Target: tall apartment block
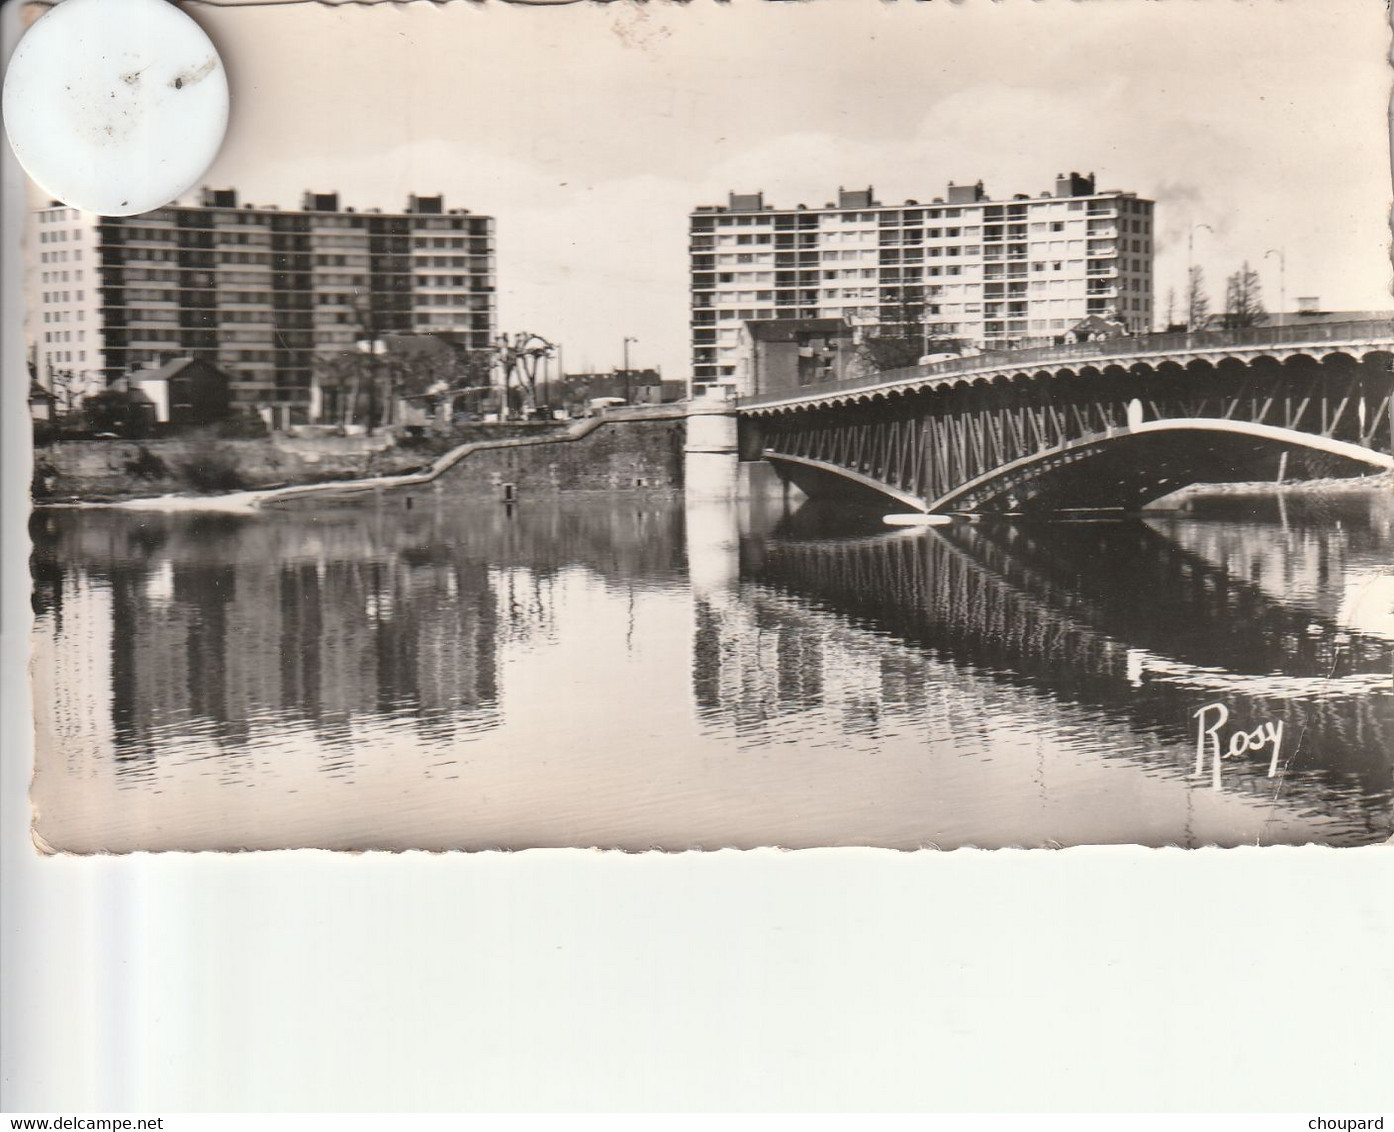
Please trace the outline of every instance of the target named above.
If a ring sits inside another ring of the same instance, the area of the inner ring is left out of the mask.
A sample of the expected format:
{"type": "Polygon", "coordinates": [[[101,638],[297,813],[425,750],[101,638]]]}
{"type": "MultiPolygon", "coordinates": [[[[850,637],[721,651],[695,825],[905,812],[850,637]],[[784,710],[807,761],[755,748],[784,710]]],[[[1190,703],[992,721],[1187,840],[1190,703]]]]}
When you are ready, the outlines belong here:
{"type": "Polygon", "coordinates": [[[495,331],[495,251],[493,218],[445,208],[442,196],[411,196],[403,213],[341,208],[337,193],[306,193],[300,211],[238,204],[235,190],[203,190],[198,205],[172,205],[137,217],[100,217],[57,205],[37,212],[35,304],[31,324],[39,380],[51,389],[55,370],[90,375],[94,386],[183,355],[204,358],[230,374],[233,403],[280,406],[284,420],[304,421],[310,410],[315,354],[343,350],[369,335],[447,332],[470,349],[490,345],[495,331]]]}
{"type": "Polygon", "coordinates": [[[882,205],[871,190],[839,191],[837,201],[822,208],[766,206],[762,193],[730,195],[727,207],[700,207],[690,216],[691,319],[694,381],[732,380],[737,372],[740,328],[744,322],[769,319],[842,317],[867,332],[955,339],[977,348],[1003,348],[1052,341],[1090,315],[1112,316],[1136,334],[1150,330],[1153,316],[1153,202],[1122,191],[1096,192],[1094,177],[1073,173],[1056,178],[1054,192],[993,201],[981,185],[949,185],[946,195],[927,204],[882,205]]]}

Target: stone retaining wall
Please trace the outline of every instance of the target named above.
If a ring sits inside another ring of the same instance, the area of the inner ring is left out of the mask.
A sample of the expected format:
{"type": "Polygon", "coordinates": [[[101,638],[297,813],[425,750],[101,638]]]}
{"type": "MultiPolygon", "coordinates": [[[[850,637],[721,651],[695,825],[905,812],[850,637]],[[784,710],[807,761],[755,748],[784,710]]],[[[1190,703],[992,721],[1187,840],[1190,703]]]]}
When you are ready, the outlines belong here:
{"type": "Polygon", "coordinates": [[[446,501],[453,497],[468,499],[523,500],[569,492],[674,491],[683,489],[686,420],[679,411],[663,417],[600,419],[547,438],[525,438],[482,443],[463,453],[428,480],[415,478],[409,482],[367,482],[325,486],[311,490],[291,490],[262,500],[260,504],[280,509],[322,507],[340,503],[359,503],[367,497],[401,496],[446,501]]]}
{"type": "Polygon", "coordinates": [[[63,441],[34,450],[34,494],[36,501],[103,500],[148,497],[180,493],[211,493],[402,474],[426,469],[448,448],[485,438],[557,435],[563,426],[503,425],[475,428],[453,439],[433,438],[429,444],[394,446],[388,436],[303,438],[274,434],[265,438],[224,439],[201,433],[141,440],[108,439],[63,441]]]}

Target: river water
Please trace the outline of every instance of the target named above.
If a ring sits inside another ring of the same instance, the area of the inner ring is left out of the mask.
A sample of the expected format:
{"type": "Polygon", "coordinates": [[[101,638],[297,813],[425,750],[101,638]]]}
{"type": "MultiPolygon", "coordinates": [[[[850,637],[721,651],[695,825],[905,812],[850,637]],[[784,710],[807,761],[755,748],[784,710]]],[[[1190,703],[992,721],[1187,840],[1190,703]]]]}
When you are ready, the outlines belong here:
{"type": "Polygon", "coordinates": [[[885,846],[1372,844],[1394,833],[1394,502],[1359,492],[1322,499],[1225,497],[1145,520],[963,523],[936,529],[888,530],[873,517],[644,498],[242,515],[93,509],[36,513],[34,679],[39,750],[33,794],[40,836],[70,851],[297,847],[358,848],[885,846]]]}

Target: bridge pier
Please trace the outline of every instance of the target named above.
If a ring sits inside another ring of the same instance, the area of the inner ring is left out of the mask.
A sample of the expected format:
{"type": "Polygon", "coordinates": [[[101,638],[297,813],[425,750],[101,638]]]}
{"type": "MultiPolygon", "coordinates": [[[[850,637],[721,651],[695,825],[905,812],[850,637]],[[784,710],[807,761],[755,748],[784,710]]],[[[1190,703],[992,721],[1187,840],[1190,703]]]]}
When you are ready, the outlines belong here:
{"type": "Polygon", "coordinates": [[[717,501],[733,501],[738,495],[738,419],[731,387],[719,384],[694,387],[687,414],[687,433],[684,454],[685,468],[684,477],[686,497],[690,500],[717,501]]]}

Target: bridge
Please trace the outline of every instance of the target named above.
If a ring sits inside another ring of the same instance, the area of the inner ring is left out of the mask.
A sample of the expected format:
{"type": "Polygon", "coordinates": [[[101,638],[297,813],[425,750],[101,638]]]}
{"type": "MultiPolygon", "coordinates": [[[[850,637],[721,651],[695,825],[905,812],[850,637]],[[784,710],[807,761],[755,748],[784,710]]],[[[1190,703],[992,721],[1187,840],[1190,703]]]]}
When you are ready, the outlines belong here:
{"type": "Polygon", "coordinates": [[[1394,469],[1394,319],[1376,319],[1135,337],[980,355],[748,397],[737,402],[743,455],[763,457],[810,495],[844,497],[923,513],[1043,511],[1100,508],[1134,509],[1191,483],[1271,480],[1278,477],[1345,476],[1394,469]]]}

